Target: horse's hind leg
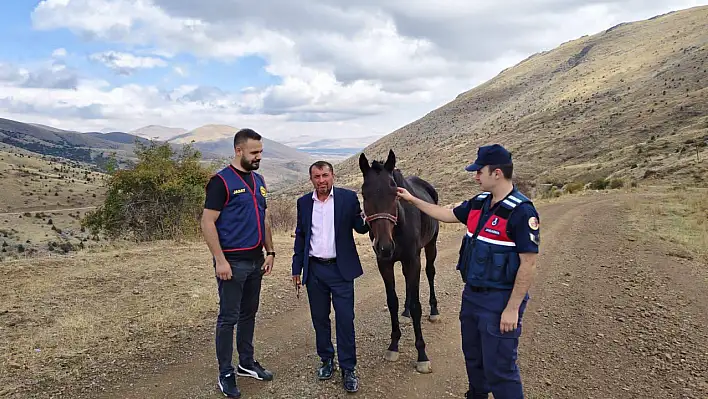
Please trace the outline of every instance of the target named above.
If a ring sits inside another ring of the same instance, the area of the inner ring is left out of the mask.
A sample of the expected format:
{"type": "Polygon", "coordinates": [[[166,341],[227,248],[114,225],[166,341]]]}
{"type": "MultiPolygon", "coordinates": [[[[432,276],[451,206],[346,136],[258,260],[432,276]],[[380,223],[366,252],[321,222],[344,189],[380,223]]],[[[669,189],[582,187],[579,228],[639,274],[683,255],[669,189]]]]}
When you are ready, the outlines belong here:
{"type": "Polygon", "coordinates": [[[430,312],[429,321],[434,322],[439,321],[439,314],[435,292],[434,283],[434,278],[436,273],[434,264],[437,254],[437,232],[432,240],[425,246],[426,266],[426,273],[429,284],[430,292],[429,303],[431,308],[430,312]]]}
{"type": "Polygon", "coordinates": [[[399,308],[398,298],[395,289],[395,280],[393,262],[388,262],[384,263],[379,263],[379,270],[385,285],[387,304],[390,313],[392,330],[391,331],[391,342],[385,354],[385,359],[389,361],[396,361],[399,357],[399,350],[398,345],[401,335],[398,316],[398,306],[399,308]]]}
{"type": "Polygon", "coordinates": [[[404,273],[406,281],[407,295],[410,300],[410,310],[414,329],[415,339],[415,344],[418,354],[416,370],[421,373],[431,373],[430,363],[425,350],[425,342],[422,335],[421,320],[422,310],[419,298],[420,274],[421,267],[419,254],[404,264],[404,273]]]}

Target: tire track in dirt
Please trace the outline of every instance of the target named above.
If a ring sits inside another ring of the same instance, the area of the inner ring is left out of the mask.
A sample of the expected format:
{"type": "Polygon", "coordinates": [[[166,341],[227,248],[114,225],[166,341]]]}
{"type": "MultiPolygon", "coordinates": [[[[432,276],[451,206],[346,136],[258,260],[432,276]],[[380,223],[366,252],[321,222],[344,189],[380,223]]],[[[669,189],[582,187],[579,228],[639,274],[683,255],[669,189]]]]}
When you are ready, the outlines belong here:
{"type": "MultiPolygon", "coordinates": [[[[539,207],[542,230],[542,251],[538,261],[539,271],[527,310],[519,353],[522,376],[529,398],[674,398],[708,398],[708,349],[706,345],[706,301],[701,296],[707,271],[694,262],[667,256],[657,243],[630,235],[622,205],[629,194],[610,194],[564,198],[539,207]],[[692,274],[680,273],[689,268],[692,274]]],[[[358,364],[361,386],[357,398],[463,397],[467,387],[458,318],[462,283],[454,268],[463,227],[458,231],[446,230],[440,237],[436,284],[442,320],[434,324],[424,321],[423,332],[433,370],[433,374],[421,375],[414,371],[416,354],[411,323],[402,324],[401,357],[396,363],[387,362],[382,358],[391,334],[383,284],[367,247],[360,250],[366,274],[356,282],[356,321],[358,364]]],[[[305,292],[298,301],[286,299],[288,303],[264,301],[260,310],[266,316],[258,320],[256,335],[257,359],[276,373],[275,380],[268,383],[242,378],[238,381],[244,398],[340,398],[353,396],[342,391],[339,373],[330,381],[318,382],[314,374],[318,361],[314,345],[314,335],[305,292]]],[[[222,398],[215,385],[216,371],[212,335],[202,348],[182,362],[164,367],[127,387],[108,393],[104,397],[137,398],[222,398]]],[[[421,274],[421,300],[424,316],[429,312],[427,279],[421,274]]],[[[403,278],[397,266],[396,278],[399,301],[403,303],[403,278]]]]}

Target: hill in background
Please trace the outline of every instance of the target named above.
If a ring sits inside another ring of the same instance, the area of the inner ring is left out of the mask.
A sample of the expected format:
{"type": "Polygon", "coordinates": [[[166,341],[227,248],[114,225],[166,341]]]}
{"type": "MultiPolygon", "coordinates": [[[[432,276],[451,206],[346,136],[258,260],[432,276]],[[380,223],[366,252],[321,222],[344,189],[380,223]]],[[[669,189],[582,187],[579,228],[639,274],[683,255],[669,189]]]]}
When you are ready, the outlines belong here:
{"type": "MultiPolygon", "coordinates": [[[[572,182],[588,182],[599,178],[614,177],[654,183],[676,183],[705,186],[708,178],[708,7],[697,7],[638,22],[621,24],[594,35],[568,42],[551,51],[535,54],[487,82],[459,95],[456,99],[373,143],[364,150],[368,158],[384,159],[389,149],[394,149],[398,159],[397,165],[407,175],[415,174],[428,179],[441,190],[441,202],[448,203],[464,199],[479,190],[472,176],[463,167],[474,160],[478,146],[493,143],[501,143],[513,152],[518,175],[536,184],[550,183],[560,186],[572,182]]],[[[357,153],[337,166],[338,184],[359,189],[361,182],[357,153]]],[[[290,190],[310,189],[306,182],[290,190]]]]}
{"type": "MultiPolygon", "coordinates": [[[[111,156],[115,155],[120,167],[128,166],[137,159],[134,152],[136,143],[149,144],[149,139],[129,133],[117,132],[94,132],[82,133],[64,130],[37,124],[31,124],[0,118],[0,143],[10,147],[48,156],[59,157],[93,166],[95,170],[104,170],[111,156]]],[[[271,190],[275,191],[292,184],[299,179],[306,178],[308,167],[313,161],[308,154],[264,137],[264,160],[259,171],[264,175],[271,190]]],[[[205,162],[214,163],[219,167],[228,164],[233,156],[233,136],[237,129],[227,125],[206,125],[197,129],[170,138],[169,143],[177,151],[194,140],[193,146],[200,151],[205,162]]],[[[156,133],[163,135],[182,132],[183,129],[149,126],[135,131],[142,135],[156,133]]]]}
{"type": "MultiPolygon", "coordinates": [[[[263,137],[263,160],[260,167],[259,172],[263,174],[270,189],[275,190],[288,186],[299,179],[306,178],[310,164],[315,161],[308,154],[270,139],[263,137]]],[[[167,142],[181,145],[193,142],[194,147],[203,152],[215,154],[228,162],[234,155],[233,138],[238,128],[227,125],[209,124],[172,138],[167,142]]]]}

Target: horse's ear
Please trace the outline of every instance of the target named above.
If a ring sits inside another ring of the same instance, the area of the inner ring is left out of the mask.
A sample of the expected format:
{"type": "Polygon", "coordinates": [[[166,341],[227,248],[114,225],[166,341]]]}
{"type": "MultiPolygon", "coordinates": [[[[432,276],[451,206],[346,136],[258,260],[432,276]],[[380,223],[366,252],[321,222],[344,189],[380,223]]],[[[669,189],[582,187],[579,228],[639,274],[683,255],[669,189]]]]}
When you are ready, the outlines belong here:
{"type": "Polygon", "coordinates": [[[396,160],[395,155],[393,151],[394,150],[389,150],[388,158],[387,159],[384,165],[384,167],[387,171],[392,172],[394,171],[396,160]]]}
{"type": "Polygon", "coordinates": [[[366,175],[370,168],[369,162],[364,153],[361,153],[360,157],[359,158],[359,164],[361,171],[363,175],[366,175]]]}

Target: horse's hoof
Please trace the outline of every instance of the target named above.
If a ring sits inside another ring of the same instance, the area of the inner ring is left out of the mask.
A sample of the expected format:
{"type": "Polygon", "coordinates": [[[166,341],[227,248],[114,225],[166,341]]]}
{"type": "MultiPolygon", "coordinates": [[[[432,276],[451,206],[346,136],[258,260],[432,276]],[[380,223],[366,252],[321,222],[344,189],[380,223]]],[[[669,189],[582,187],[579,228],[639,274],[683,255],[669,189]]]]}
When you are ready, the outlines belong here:
{"type": "Polygon", "coordinates": [[[386,361],[394,362],[398,360],[399,358],[399,353],[400,352],[387,350],[384,357],[386,361]]]}
{"type": "Polygon", "coordinates": [[[416,371],[423,374],[427,374],[432,372],[431,363],[430,361],[418,361],[416,365],[416,371]]]}

